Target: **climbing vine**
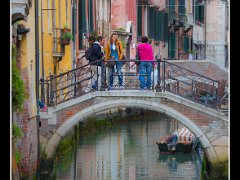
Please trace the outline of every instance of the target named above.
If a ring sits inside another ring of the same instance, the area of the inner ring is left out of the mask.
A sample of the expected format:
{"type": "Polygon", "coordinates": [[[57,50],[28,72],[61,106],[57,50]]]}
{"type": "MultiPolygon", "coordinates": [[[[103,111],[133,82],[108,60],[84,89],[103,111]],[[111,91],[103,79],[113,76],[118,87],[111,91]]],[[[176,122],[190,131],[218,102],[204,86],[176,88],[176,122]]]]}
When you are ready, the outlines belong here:
{"type": "Polygon", "coordinates": [[[24,83],[22,79],[21,78],[20,72],[18,68],[17,69],[16,59],[17,49],[15,45],[13,43],[12,48],[12,105],[13,111],[18,111],[18,112],[23,110],[23,105],[25,97],[25,92],[24,83]]]}
{"type": "Polygon", "coordinates": [[[13,138],[13,140],[16,141],[19,139],[21,139],[23,137],[23,133],[20,127],[14,123],[13,124],[12,132],[13,138]]]}

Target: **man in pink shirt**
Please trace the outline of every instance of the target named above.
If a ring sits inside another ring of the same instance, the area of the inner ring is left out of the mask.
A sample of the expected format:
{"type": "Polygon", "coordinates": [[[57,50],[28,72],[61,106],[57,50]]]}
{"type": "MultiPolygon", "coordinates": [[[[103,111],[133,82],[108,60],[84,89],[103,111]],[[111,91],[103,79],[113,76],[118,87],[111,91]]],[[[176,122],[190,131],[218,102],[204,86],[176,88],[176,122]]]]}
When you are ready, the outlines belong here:
{"type": "Polygon", "coordinates": [[[139,76],[140,84],[140,88],[143,89],[150,89],[151,85],[151,72],[153,67],[154,61],[153,49],[151,45],[146,42],[148,42],[148,38],[145,36],[144,35],[141,39],[142,43],[138,45],[137,49],[139,56],[140,63],[139,68],[139,74],[142,74],[139,76]],[[145,77],[145,74],[147,74],[147,77],[145,77]]]}

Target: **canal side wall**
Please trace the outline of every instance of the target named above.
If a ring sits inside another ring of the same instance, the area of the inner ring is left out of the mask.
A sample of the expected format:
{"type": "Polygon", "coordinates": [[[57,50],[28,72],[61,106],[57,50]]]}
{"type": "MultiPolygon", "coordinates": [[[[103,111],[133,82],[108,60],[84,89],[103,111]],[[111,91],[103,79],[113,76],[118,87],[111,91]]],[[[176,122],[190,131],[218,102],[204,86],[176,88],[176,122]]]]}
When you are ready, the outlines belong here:
{"type": "Polygon", "coordinates": [[[13,117],[14,121],[15,122],[22,128],[23,134],[23,138],[16,143],[17,148],[21,155],[21,157],[19,169],[23,176],[24,177],[30,178],[34,177],[36,172],[37,166],[38,141],[37,134],[37,122],[35,117],[31,119],[29,119],[28,113],[26,109],[25,109],[23,113],[13,113],[13,117]]]}

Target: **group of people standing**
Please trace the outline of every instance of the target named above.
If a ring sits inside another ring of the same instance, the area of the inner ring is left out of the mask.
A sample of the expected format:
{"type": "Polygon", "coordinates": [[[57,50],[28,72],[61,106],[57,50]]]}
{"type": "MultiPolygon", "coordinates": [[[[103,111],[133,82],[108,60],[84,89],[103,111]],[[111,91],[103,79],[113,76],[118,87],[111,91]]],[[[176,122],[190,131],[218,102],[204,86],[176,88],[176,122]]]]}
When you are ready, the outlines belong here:
{"type": "MultiPolygon", "coordinates": [[[[107,43],[105,48],[105,43],[106,41],[104,36],[98,36],[97,41],[94,42],[92,46],[93,52],[91,59],[91,67],[92,71],[97,70],[98,73],[95,73],[94,78],[93,76],[94,81],[92,83],[92,89],[100,89],[100,78],[99,77],[97,81],[97,75],[100,77],[101,69],[101,65],[100,61],[95,60],[105,60],[105,64],[108,68],[109,72],[108,71],[109,79],[109,90],[113,89],[114,74],[117,73],[119,86],[120,89],[124,89],[122,67],[123,63],[121,62],[124,58],[124,51],[122,43],[118,38],[117,33],[111,33],[110,39],[107,43]],[[110,60],[111,63],[106,61],[110,60]]],[[[141,39],[141,43],[137,47],[137,52],[139,59],[139,71],[140,89],[150,89],[151,83],[151,75],[152,69],[154,65],[154,57],[153,50],[152,46],[148,43],[148,39],[145,35],[141,39]],[[147,74],[147,79],[145,78],[147,74]]]]}

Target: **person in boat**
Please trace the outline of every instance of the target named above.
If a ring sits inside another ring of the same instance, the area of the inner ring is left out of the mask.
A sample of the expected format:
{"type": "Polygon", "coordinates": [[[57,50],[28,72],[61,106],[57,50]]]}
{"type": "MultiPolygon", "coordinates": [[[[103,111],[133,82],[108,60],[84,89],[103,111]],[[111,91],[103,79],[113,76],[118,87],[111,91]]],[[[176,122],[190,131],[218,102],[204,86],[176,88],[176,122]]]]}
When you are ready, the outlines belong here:
{"type": "Polygon", "coordinates": [[[168,149],[172,151],[175,151],[176,150],[176,146],[178,138],[179,135],[177,130],[175,131],[171,134],[169,136],[166,141],[168,146],[168,149]]]}

